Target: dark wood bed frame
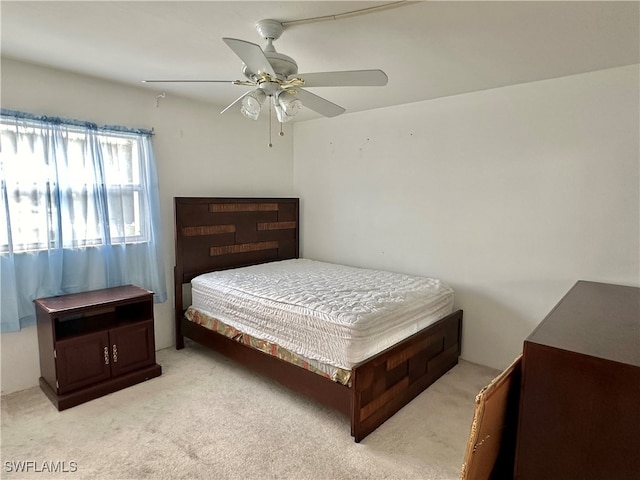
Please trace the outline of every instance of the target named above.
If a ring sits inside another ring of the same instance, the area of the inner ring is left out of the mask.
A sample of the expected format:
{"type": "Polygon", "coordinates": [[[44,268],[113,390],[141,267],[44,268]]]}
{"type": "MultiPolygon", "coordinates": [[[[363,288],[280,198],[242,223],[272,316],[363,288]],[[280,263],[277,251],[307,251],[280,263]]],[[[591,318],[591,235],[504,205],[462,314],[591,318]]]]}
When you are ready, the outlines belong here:
{"type": "Polygon", "coordinates": [[[189,321],[184,316],[184,286],[196,276],[207,272],[299,257],[299,198],[210,198],[176,197],[174,201],[175,215],[175,303],[176,349],[184,349],[184,337],[189,338],[241,363],[250,368],[349,416],[351,420],[351,434],[358,443],[450,369],[457,364],[461,349],[462,311],[458,310],[410,337],[361,363],[353,368],[350,386],[346,386],[237,342],[189,321]]]}

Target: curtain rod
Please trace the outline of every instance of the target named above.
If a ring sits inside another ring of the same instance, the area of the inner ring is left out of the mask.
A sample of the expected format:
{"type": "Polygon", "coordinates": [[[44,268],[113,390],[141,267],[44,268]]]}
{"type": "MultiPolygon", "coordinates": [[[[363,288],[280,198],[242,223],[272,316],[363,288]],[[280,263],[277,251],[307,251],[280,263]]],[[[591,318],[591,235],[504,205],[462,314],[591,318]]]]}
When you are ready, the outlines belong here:
{"type": "Polygon", "coordinates": [[[90,129],[108,132],[129,133],[144,135],[154,135],[153,127],[151,130],[139,128],[132,128],[124,126],[114,125],[104,125],[100,126],[95,123],[86,121],[43,115],[37,115],[25,112],[1,108],[0,115],[7,117],[12,117],[18,119],[37,121],[52,124],[65,125],[69,126],[84,127],[90,129]]]}

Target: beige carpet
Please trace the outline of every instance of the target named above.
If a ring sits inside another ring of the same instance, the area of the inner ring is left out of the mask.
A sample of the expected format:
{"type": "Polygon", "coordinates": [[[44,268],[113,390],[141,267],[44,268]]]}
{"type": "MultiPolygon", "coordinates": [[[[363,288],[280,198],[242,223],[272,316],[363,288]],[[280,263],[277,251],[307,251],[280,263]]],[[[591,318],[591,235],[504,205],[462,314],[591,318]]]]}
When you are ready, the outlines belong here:
{"type": "Polygon", "coordinates": [[[196,344],[188,343],[186,350],[165,349],[158,352],[157,358],[163,369],[163,376],[59,413],[37,387],[1,397],[1,440],[2,478],[129,479],[451,479],[458,479],[473,413],[475,394],[499,372],[463,361],[359,444],[353,443],[348,419],[248,371],[196,344]],[[57,467],[68,471],[51,473],[57,467]]]}

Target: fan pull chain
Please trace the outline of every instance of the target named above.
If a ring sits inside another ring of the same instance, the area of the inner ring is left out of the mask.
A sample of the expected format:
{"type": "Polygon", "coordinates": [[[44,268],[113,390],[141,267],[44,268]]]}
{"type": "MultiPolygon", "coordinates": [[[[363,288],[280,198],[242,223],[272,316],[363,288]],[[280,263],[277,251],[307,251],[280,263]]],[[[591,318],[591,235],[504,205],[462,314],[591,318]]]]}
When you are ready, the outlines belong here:
{"type": "Polygon", "coordinates": [[[268,144],[269,148],[272,148],[272,140],[271,142],[272,134],[272,122],[271,101],[269,101],[269,142],[268,144]]]}
{"type": "Polygon", "coordinates": [[[280,122],[280,129],[279,136],[283,137],[284,135],[283,128],[283,124],[284,123],[280,122]]]}

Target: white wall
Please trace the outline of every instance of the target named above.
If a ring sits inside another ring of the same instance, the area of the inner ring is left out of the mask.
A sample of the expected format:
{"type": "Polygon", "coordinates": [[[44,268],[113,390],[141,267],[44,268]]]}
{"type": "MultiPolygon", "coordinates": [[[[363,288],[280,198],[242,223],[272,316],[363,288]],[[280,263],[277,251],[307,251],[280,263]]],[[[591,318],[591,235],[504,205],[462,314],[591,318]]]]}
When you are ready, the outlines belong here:
{"type": "MultiPolygon", "coordinates": [[[[166,278],[169,300],[155,307],[156,347],[163,348],[174,344],[173,319],[173,269],[174,263],[173,196],[290,196],[292,192],[292,139],[290,134],[274,139],[274,148],[266,147],[267,124],[261,121],[252,122],[233,112],[220,117],[218,108],[170,96],[161,100],[158,108],[155,95],[162,92],[129,87],[31,65],[3,58],[1,66],[1,107],[38,114],[80,119],[97,123],[155,129],[154,145],[159,178],[166,278]]],[[[1,382],[3,394],[38,385],[39,366],[36,328],[31,326],[17,333],[1,334],[1,382]]]]}
{"type": "MultiPolygon", "coordinates": [[[[293,146],[290,135],[276,139],[272,150],[265,147],[266,125],[233,115],[220,117],[215,108],[177,98],[164,98],[157,109],[154,91],[132,88],[2,59],[0,104],[6,108],[113,124],[155,129],[154,144],[159,174],[168,301],[156,307],[156,344],[159,349],[172,345],[173,196],[247,195],[301,196],[302,254],[307,257],[404,272],[438,276],[455,287],[457,306],[465,309],[463,358],[502,369],[520,350],[523,340],[576,280],[581,279],[640,285],[639,100],[638,66],[634,66],[545,81],[295,124],[293,146]]],[[[34,327],[1,336],[2,394],[36,385],[39,372],[36,332],[34,327]]]]}
{"type": "Polygon", "coordinates": [[[463,358],[502,369],[521,351],[523,340],[576,281],[582,279],[630,285],[640,285],[639,108],[638,65],[479,92],[412,104],[299,123],[294,130],[294,190],[301,198],[302,254],[310,258],[440,277],[455,288],[457,307],[464,308],[463,358]]]}

